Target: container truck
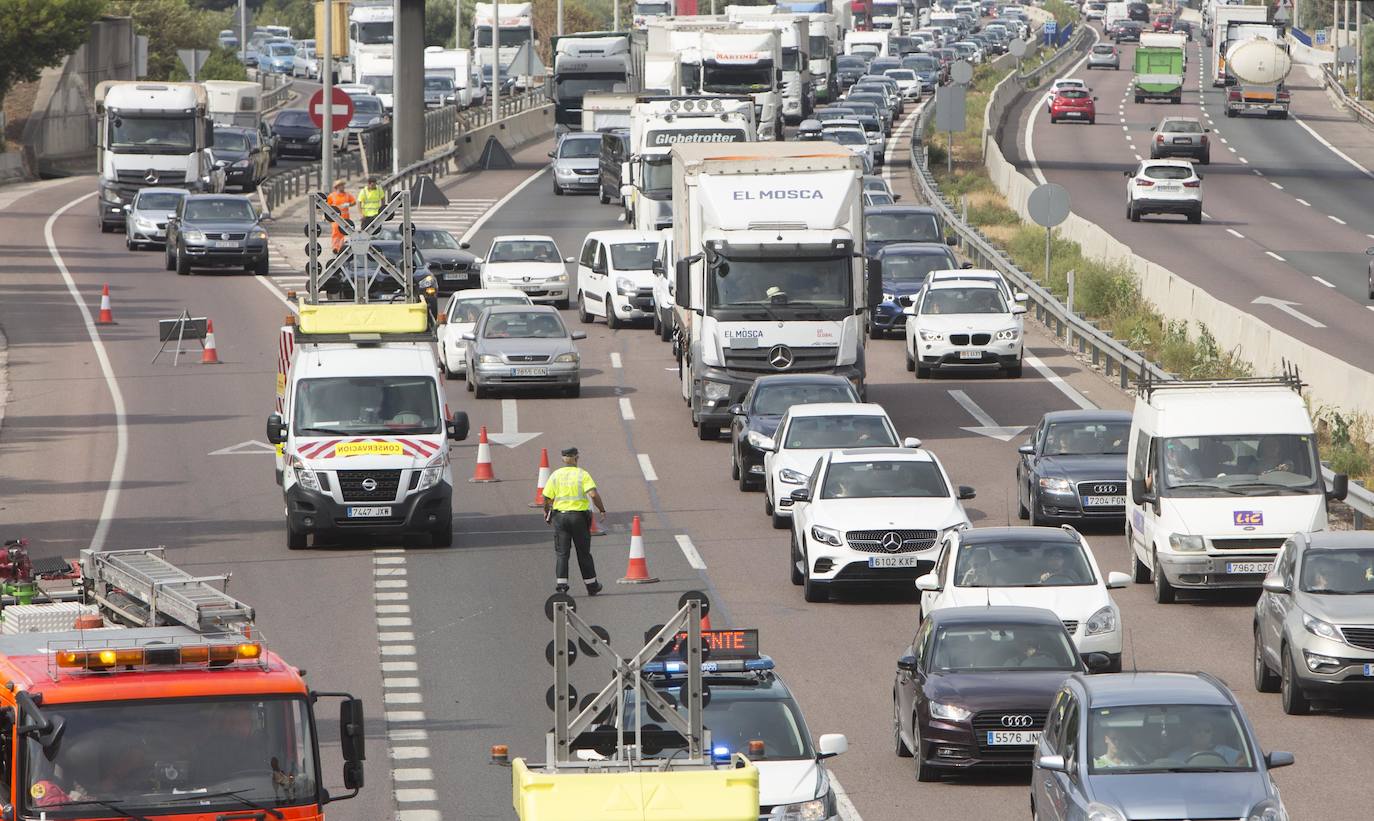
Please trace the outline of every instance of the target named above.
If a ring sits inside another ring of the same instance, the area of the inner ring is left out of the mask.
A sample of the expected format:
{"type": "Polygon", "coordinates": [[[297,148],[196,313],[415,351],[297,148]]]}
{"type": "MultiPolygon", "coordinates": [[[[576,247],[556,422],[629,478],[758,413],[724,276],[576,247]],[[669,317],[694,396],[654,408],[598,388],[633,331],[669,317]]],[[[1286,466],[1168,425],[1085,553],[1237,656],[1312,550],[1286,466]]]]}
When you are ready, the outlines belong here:
{"type": "Polygon", "coordinates": [[[1140,103],[1148,99],[1164,99],[1175,104],[1181,103],[1183,85],[1186,38],[1184,34],[1142,32],[1140,43],[1134,51],[1135,73],[1133,86],[1134,102],[1140,103]]]}
{"type": "Polygon", "coordinates": [[[902,8],[899,0],[873,0],[871,4],[871,28],[876,31],[884,31],[894,34],[899,35],[904,33],[902,23],[902,8]]]}
{"type": "Polygon", "coordinates": [[[583,97],[588,93],[605,92],[636,92],[641,89],[642,57],[628,32],[583,32],[575,35],[553,38],[554,59],[553,92],[556,124],[572,130],[580,127],[583,97]]]}
{"type": "Polygon", "coordinates": [[[212,153],[214,123],[209,110],[209,96],[204,86],[196,83],[169,83],[137,81],[103,81],[95,89],[95,102],[98,125],[96,159],[98,174],[98,222],[102,232],[124,229],[126,208],[139,188],[151,186],[184,188],[193,192],[222,192],[224,173],[215,169],[212,153]]]}
{"type": "Polygon", "coordinates": [[[1233,30],[1229,27],[1233,23],[1249,23],[1266,24],[1268,20],[1268,6],[1234,5],[1217,5],[1212,8],[1212,42],[1211,47],[1213,52],[1212,83],[1213,87],[1222,87],[1228,85],[1226,68],[1226,55],[1229,45],[1228,39],[1234,35],[1237,41],[1249,35],[1241,28],[1233,30]]]}
{"type": "Polygon", "coordinates": [[[701,93],[709,95],[725,95],[750,94],[755,100],[755,119],[759,139],[780,141],[783,137],[781,102],[782,77],[781,64],[781,39],[776,31],[757,30],[705,31],[701,36],[701,93]]]}
{"type": "Polygon", "coordinates": [[[866,282],[862,260],[861,158],[842,146],[824,141],[776,143],[680,144],[673,146],[674,266],[678,356],[681,390],[701,439],[712,440],[731,419],[728,408],[739,401],[757,376],[776,373],[824,373],[844,375],[862,391],[865,375],[863,318],[869,305],[881,300],[881,281],[866,282]]]}

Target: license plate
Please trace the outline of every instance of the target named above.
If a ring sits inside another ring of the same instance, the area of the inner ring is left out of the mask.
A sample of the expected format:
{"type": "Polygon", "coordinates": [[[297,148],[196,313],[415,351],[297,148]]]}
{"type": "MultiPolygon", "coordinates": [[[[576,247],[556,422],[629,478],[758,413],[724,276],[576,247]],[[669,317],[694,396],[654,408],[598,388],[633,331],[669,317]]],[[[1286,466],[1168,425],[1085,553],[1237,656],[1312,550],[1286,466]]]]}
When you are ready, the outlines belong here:
{"type": "Polygon", "coordinates": [[[1173,141],[1174,144],[1185,144],[1183,145],[1191,144],[1192,142],[1191,138],[1184,137],[1182,138],[1174,138],[1173,141]]]}
{"type": "Polygon", "coordinates": [[[1062,112],[1062,116],[1073,117],[1077,117],[1081,116],[1081,112],[1072,111],[1062,112]]]}
{"type": "Polygon", "coordinates": [[[541,291],[545,289],[545,285],[525,284],[521,284],[516,286],[519,289],[523,291],[541,291]]]}
{"type": "Polygon", "coordinates": [[[1228,574],[1267,574],[1273,569],[1273,562],[1253,561],[1242,561],[1240,562],[1228,562],[1226,566],[1226,570],[1228,574]]]}
{"type": "Polygon", "coordinates": [[[238,247],[239,243],[235,241],[214,241],[209,243],[211,247],[218,248],[234,248],[238,247]]]}
{"type": "Polygon", "coordinates": [[[584,176],[580,178],[580,182],[587,183],[593,183],[598,182],[598,177],[594,176],[584,176]]]}
{"type": "Polygon", "coordinates": [[[368,507],[347,507],[347,518],[379,518],[390,517],[393,509],[389,506],[370,506],[368,507]]]}
{"type": "Polygon", "coordinates": [[[987,731],[987,745],[992,746],[1033,746],[1037,744],[1041,736],[1041,731],[987,731]]]}
{"type": "Polygon", "coordinates": [[[1363,675],[1366,677],[1374,677],[1374,664],[1365,664],[1363,668],[1363,675]]]}
{"type": "Polygon", "coordinates": [[[1123,494],[1119,496],[1088,496],[1084,498],[1084,502],[1085,506],[1125,506],[1125,498],[1123,494]]]}
{"type": "Polygon", "coordinates": [[[464,272],[444,272],[442,277],[444,281],[464,280],[470,276],[464,272]]]}
{"type": "Polygon", "coordinates": [[[1181,186],[1177,184],[1166,184],[1162,183],[1158,185],[1159,190],[1163,191],[1174,192],[1181,190],[1181,186]]]}
{"type": "Polygon", "coordinates": [[[871,568],[897,568],[916,567],[919,563],[918,557],[913,555],[899,555],[895,556],[877,556],[868,558],[868,566],[871,568]]]}
{"type": "Polygon", "coordinates": [[[975,350],[963,350],[959,352],[959,359],[978,360],[982,360],[982,352],[975,350]]]}
{"type": "Polygon", "coordinates": [[[517,367],[511,369],[511,376],[518,377],[530,377],[547,376],[549,372],[548,367],[517,367]]]}

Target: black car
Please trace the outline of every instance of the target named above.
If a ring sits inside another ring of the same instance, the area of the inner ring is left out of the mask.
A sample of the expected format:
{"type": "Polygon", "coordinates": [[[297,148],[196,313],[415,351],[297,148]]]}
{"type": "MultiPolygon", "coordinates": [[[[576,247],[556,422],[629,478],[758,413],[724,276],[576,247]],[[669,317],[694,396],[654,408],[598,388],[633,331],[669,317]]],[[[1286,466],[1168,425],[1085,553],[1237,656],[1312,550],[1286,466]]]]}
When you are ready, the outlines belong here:
{"type": "MultiPolygon", "coordinates": [[[[436,277],[437,294],[447,295],[459,290],[480,288],[480,266],[475,255],[464,249],[448,230],[416,226],[413,235],[413,243],[424,264],[424,268],[436,277]]],[[[378,238],[399,241],[401,237],[398,230],[388,227],[379,230],[378,238]]]]}
{"type": "Polygon", "coordinates": [[[321,129],[313,123],[309,113],[306,109],[287,109],[280,112],[272,122],[271,132],[278,142],[278,150],[281,155],[307,155],[318,159],[322,156],[321,129]]]}
{"type": "Polygon", "coordinates": [[[888,333],[900,332],[905,326],[906,316],[902,309],[911,305],[913,297],[919,292],[931,271],[971,267],[971,263],[960,264],[948,246],[942,242],[901,242],[883,246],[868,260],[868,277],[881,277],[883,284],[883,301],[871,309],[869,333],[872,338],[877,339],[888,333]]]}
{"type": "Polygon", "coordinates": [[[1131,412],[1102,410],[1067,410],[1047,413],[1033,432],[1030,440],[1019,448],[1017,479],[1019,516],[1037,525],[1066,521],[1100,520],[1119,521],[1125,516],[1126,464],[1131,418],[1131,412]]]}
{"type": "Polygon", "coordinates": [[[1127,13],[1129,21],[1136,21],[1145,23],[1150,21],[1150,5],[1145,2],[1130,2],[1127,6],[1127,13]]]}
{"type": "Polygon", "coordinates": [[[165,267],[182,275],[190,274],[194,268],[221,267],[241,267],[248,272],[266,276],[269,271],[269,254],[266,231],[260,226],[260,216],[247,196],[219,194],[192,194],[183,198],[172,216],[168,219],[165,258],[165,267]]]}
{"type": "Polygon", "coordinates": [[[255,131],[247,128],[217,125],[214,129],[214,144],[211,150],[216,167],[224,170],[226,186],[235,186],[245,192],[253,191],[266,175],[269,164],[269,152],[259,144],[255,131]]]}
{"type": "Polygon", "coordinates": [[[864,215],[864,256],[871,258],[884,246],[904,242],[945,242],[950,245],[956,244],[956,239],[952,236],[945,238],[943,223],[935,209],[927,206],[893,205],[866,209],[864,215]]]}
{"type": "Polygon", "coordinates": [[[1135,20],[1126,20],[1119,23],[1116,28],[1114,33],[1113,38],[1116,43],[1129,42],[1139,43],[1141,34],[1144,29],[1144,24],[1135,20]]]}
{"type": "MultiPolygon", "coordinates": [[[[350,264],[346,263],[342,271],[331,276],[321,285],[321,290],[334,299],[352,300],[354,295],[354,279],[361,275],[369,280],[368,292],[369,298],[375,300],[401,296],[403,289],[397,281],[387,273],[379,270],[379,266],[369,256],[362,259],[361,274],[350,264]]],[[[426,301],[433,316],[437,314],[438,278],[430,271],[417,246],[412,261],[412,272],[416,293],[426,301]]],[[[399,268],[402,258],[402,241],[397,240],[373,240],[370,246],[399,268]]]]}
{"type": "Polygon", "coordinates": [[[731,477],[738,481],[741,492],[764,488],[764,453],[749,442],[749,435],[756,432],[765,437],[773,437],[784,414],[793,405],[838,402],[862,402],[859,392],[849,380],[841,376],[820,374],[779,374],[759,377],[753,383],[740,403],[729,408],[732,418],[730,427],[731,449],[731,477]]]}
{"type": "Polygon", "coordinates": [[[841,90],[846,90],[867,73],[868,60],[856,55],[845,55],[836,57],[836,71],[837,81],[841,90]]]}
{"type": "MultiPolygon", "coordinates": [[[[1054,697],[1067,677],[1087,670],[1057,614],[1042,608],[1006,606],[944,608],[924,616],[913,639],[898,658],[893,693],[893,744],[898,757],[914,757],[917,781],[937,781],[945,773],[983,766],[1029,766],[1054,697]]],[[[1105,668],[1110,660],[1103,654],[1092,654],[1088,659],[1093,669],[1105,668]]]]}

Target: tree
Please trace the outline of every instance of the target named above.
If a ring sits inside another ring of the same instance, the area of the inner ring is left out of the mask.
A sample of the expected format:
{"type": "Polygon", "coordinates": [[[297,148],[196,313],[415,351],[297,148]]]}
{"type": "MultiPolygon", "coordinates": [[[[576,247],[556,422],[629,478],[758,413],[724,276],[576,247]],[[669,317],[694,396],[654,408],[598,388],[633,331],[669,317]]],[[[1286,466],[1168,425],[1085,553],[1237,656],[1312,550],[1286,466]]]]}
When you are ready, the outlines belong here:
{"type": "Polygon", "coordinates": [[[105,10],[105,0],[0,0],[0,98],[4,97],[14,83],[37,81],[43,69],[57,65],[87,41],[91,25],[105,10]]]}
{"type": "Polygon", "coordinates": [[[109,13],[132,17],[136,31],[148,37],[148,80],[168,80],[180,63],[177,53],[177,49],[212,48],[217,44],[217,31],[230,27],[230,13],[194,9],[184,0],[108,0],[109,13]]]}

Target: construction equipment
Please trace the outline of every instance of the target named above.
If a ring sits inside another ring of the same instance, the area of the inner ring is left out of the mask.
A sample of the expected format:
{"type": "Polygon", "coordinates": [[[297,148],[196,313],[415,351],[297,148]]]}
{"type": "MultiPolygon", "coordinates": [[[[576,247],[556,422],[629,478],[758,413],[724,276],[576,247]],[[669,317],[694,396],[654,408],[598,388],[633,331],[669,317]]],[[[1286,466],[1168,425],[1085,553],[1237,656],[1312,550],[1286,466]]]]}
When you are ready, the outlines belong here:
{"type": "Polygon", "coordinates": [[[86,591],[99,605],[114,613],[131,626],[150,627],[179,624],[200,632],[241,632],[254,621],[254,609],[226,593],[230,575],[194,576],[166,561],[164,548],[111,551],[82,550],[81,563],[86,591]]]}

